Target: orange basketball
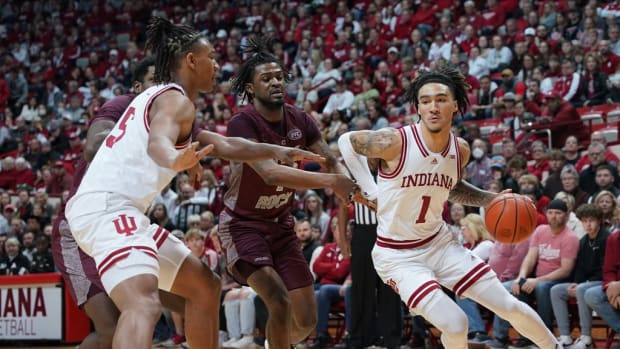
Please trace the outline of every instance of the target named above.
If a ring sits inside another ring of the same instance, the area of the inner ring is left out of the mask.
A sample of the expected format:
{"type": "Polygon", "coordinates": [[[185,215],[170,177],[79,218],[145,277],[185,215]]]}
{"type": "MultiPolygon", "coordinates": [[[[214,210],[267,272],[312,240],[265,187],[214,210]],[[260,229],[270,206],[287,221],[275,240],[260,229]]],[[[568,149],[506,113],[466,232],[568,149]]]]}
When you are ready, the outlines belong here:
{"type": "Polygon", "coordinates": [[[535,206],[529,198],[518,194],[510,193],[498,195],[485,209],[485,222],[490,232],[498,242],[516,244],[525,240],[533,233],[537,223],[537,211],[535,206]]]}

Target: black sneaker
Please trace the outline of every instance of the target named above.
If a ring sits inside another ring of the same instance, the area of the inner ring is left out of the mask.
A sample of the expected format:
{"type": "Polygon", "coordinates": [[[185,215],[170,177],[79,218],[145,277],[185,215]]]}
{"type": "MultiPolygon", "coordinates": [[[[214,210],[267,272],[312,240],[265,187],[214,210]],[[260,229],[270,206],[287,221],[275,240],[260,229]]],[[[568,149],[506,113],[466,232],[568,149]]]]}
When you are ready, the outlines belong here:
{"type": "Polygon", "coordinates": [[[326,334],[322,334],[322,333],[318,335],[317,336],[312,343],[308,345],[308,349],[323,349],[327,347],[331,344],[331,338],[326,334]]]}

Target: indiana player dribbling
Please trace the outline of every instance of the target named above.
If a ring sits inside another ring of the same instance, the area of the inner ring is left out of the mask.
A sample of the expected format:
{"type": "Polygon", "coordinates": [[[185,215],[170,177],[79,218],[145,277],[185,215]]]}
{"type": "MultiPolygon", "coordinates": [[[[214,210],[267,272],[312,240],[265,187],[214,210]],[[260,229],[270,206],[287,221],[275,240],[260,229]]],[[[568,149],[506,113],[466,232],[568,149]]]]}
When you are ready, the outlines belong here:
{"type": "Polygon", "coordinates": [[[461,179],[461,172],[469,160],[470,150],[466,142],[451,133],[451,124],[454,116],[467,107],[466,83],[463,76],[453,69],[430,72],[420,72],[405,95],[415,106],[421,119],[420,123],[399,129],[388,128],[376,131],[349,132],[339,138],[339,147],[347,165],[368,199],[377,199],[378,237],[372,254],[375,267],[382,280],[398,292],[411,313],[421,315],[442,332],[441,340],[445,348],[467,349],[467,318],[458,305],[443,292],[440,285],[450,288],[456,295],[470,298],[509,321],[515,329],[535,342],[542,349],[559,349],[559,344],[534,310],[508,293],[487,264],[460,245],[443,220],[441,214],[446,200],[470,206],[486,206],[497,194],[475,188],[461,179]],[[376,186],[368,167],[366,158],[380,158],[382,162],[376,186]]]}

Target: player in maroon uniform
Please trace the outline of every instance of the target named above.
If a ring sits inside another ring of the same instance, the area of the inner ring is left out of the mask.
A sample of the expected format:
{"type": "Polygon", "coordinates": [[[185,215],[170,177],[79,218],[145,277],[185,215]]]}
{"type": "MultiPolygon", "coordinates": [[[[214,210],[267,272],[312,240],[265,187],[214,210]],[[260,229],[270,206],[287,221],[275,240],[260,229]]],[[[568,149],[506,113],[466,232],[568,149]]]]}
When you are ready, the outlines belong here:
{"type": "Polygon", "coordinates": [[[302,340],[315,328],[317,308],[312,285],[313,280],[294,232],[294,220],[291,211],[295,189],[330,188],[346,203],[353,187],[345,169],[331,153],[313,119],[305,113],[284,102],[287,73],[276,57],[267,51],[269,41],[251,40],[246,50],[251,57],[239,70],[233,81],[233,90],[248,100],[249,104],[231,119],[228,125],[228,136],[242,137],[262,143],[269,143],[292,147],[308,148],[327,159],[326,166],[329,173],[312,173],[278,166],[274,161],[261,161],[231,164],[231,185],[225,196],[225,208],[220,215],[219,234],[226,252],[228,269],[238,282],[250,285],[265,302],[270,314],[265,331],[270,348],[283,349],[302,340]]]}

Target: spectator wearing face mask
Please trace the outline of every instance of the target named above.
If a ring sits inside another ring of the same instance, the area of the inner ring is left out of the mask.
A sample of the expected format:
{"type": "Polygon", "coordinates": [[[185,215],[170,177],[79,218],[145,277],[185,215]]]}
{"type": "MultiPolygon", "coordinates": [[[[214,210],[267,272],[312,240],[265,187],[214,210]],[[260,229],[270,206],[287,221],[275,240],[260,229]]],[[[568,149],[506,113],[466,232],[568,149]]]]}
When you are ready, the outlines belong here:
{"type": "Polygon", "coordinates": [[[489,182],[492,178],[491,162],[487,154],[487,145],[485,141],[479,138],[475,138],[472,143],[472,159],[466,167],[466,178],[468,182],[480,188],[484,188],[484,185],[489,182]]]}

